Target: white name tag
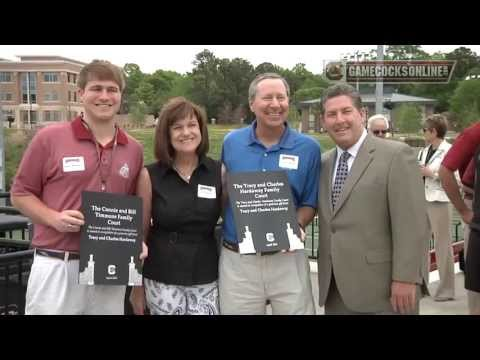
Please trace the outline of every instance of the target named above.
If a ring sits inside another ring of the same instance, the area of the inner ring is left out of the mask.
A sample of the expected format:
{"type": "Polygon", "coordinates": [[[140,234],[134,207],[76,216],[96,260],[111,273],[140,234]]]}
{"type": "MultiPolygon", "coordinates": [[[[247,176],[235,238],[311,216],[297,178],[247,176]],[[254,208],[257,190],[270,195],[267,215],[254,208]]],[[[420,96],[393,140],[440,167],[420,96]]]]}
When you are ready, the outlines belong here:
{"type": "Polygon", "coordinates": [[[76,157],[64,157],[63,160],[63,171],[66,172],[84,171],[85,169],[85,165],[84,158],[83,156],[80,156],[76,157]]]}
{"type": "Polygon", "coordinates": [[[279,167],[282,168],[298,170],[299,157],[295,155],[292,155],[280,154],[279,161],[279,167]]]}
{"type": "Polygon", "coordinates": [[[216,188],[213,186],[208,186],[199,184],[198,187],[198,192],[197,196],[200,198],[215,199],[216,197],[216,188]]]}

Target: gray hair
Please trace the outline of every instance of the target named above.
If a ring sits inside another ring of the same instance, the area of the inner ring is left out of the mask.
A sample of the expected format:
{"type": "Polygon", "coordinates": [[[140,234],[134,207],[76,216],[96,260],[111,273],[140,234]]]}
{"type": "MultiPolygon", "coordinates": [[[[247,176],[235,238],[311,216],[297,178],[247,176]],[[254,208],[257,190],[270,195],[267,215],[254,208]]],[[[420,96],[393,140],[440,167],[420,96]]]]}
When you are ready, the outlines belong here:
{"type": "Polygon", "coordinates": [[[287,97],[290,97],[290,88],[286,80],[280,75],[276,73],[264,73],[256,76],[256,77],[251,83],[249,87],[248,94],[249,102],[253,102],[255,98],[257,90],[257,85],[262,81],[268,79],[281,79],[285,87],[287,95],[287,97]]]}
{"type": "Polygon", "coordinates": [[[367,128],[370,129],[372,124],[375,120],[382,120],[385,122],[387,130],[389,127],[389,122],[387,118],[383,115],[381,114],[377,114],[372,116],[368,119],[367,126],[367,128]]]}

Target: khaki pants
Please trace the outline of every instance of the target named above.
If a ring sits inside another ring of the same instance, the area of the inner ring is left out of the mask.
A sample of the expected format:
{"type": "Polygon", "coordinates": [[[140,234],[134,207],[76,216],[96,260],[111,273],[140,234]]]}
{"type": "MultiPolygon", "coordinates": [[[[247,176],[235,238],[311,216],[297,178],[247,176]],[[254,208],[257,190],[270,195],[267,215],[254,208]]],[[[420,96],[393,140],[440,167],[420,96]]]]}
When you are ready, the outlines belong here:
{"type": "Polygon", "coordinates": [[[315,314],[315,309],[311,285],[309,261],[305,251],[301,250],[285,253],[278,253],[270,255],[243,255],[222,247],[219,265],[219,290],[220,310],[221,314],[248,315],[264,315],[266,311],[266,301],[269,300],[272,308],[272,315],[285,315],[289,314],[304,315],[315,314]]]}
{"type": "Polygon", "coordinates": [[[439,273],[440,280],[434,298],[439,300],[444,299],[453,299],[455,295],[455,284],[454,261],[451,236],[450,231],[451,216],[450,203],[446,202],[427,202],[427,211],[433,235],[434,241],[436,262],[439,273]]]}
{"type": "MultiPolygon", "coordinates": [[[[473,315],[480,315],[480,293],[468,290],[466,290],[468,303],[469,313],[473,315]]],[[[464,254],[465,260],[467,257],[468,242],[470,234],[470,227],[466,224],[464,224],[464,254]]],[[[472,207],[472,200],[464,199],[465,203],[470,210],[472,207]]]]}

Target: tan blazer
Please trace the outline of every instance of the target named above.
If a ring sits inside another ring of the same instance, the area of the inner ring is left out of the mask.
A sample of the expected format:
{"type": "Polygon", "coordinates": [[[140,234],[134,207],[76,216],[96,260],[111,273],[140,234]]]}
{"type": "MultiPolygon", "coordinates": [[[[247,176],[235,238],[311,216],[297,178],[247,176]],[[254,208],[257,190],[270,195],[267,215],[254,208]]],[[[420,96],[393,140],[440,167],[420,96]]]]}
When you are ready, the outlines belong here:
{"type": "Polygon", "coordinates": [[[352,166],[334,211],[332,211],[331,198],[332,178],[336,157],[336,148],[322,155],[322,172],[320,177],[318,214],[319,219],[318,273],[320,306],[324,305],[327,297],[333,268],[338,289],[344,302],[351,310],[359,312],[378,312],[391,310],[390,293],[392,280],[411,282],[421,285],[422,293],[427,293],[428,276],[427,259],[430,230],[427,217],[423,183],[414,151],[406,144],[391,140],[381,139],[368,135],[361,146],[352,166]]]}

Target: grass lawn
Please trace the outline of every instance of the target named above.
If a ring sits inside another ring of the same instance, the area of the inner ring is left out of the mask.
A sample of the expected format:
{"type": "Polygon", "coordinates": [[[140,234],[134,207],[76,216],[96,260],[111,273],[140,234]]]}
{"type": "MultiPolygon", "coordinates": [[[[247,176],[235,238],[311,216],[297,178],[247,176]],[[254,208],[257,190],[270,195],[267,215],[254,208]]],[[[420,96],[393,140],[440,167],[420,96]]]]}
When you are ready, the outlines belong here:
{"type": "MultiPolygon", "coordinates": [[[[220,157],[223,140],[226,134],[239,127],[222,125],[209,125],[208,127],[210,144],[209,156],[215,159],[219,159],[220,157]]],[[[154,161],[153,148],[154,128],[145,129],[129,130],[128,133],[144,145],[144,154],[145,164],[148,164],[154,161]]],[[[333,141],[325,134],[312,133],[307,135],[312,137],[318,141],[321,145],[322,151],[325,151],[333,147],[333,141]]]]}
{"type": "MultiPolygon", "coordinates": [[[[28,143],[28,138],[21,130],[11,129],[5,129],[5,140],[6,178],[7,190],[16,171],[24,151],[28,143]]],[[[215,159],[219,159],[220,157],[223,140],[227,133],[239,127],[239,125],[208,125],[209,132],[210,146],[209,156],[215,159]]],[[[142,129],[128,130],[129,134],[143,144],[144,148],[144,160],[145,164],[149,164],[155,161],[153,151],[153,146],[154,128],[142,129]]],[[[323,152],[324,152],[334,147],[333,142],[327,134],[313,133],[306,133],[307,136],[311,136],[319,142],[323,152]]],[[[400,138],[403,134],[396,134],[395,138],[400,138]]]]}
{"type": "MultiPolygon", "coordinates": [[[[5,129],[5,153],[6,171],[5,175],[8,192],[11,182],[15,174],[28,143],[29,138],[22,130],[12,129],[5,129]]],[[[209,132],[210,146],[209,156],[215,159],[219,159],[220,157],[223,140],[227,133],[239,127],[238,125],[208,125],[209,132]]],[[[145,164],[149,164],[155,161],[153,151],[154,128],[140,129],[128,130],[128,133],[144,145],[144,160],[145,164]]],[[[323,152],[333,147],[333,143],[327,135],[323,134],[307,134],[320,142],[323,152]]]]}

